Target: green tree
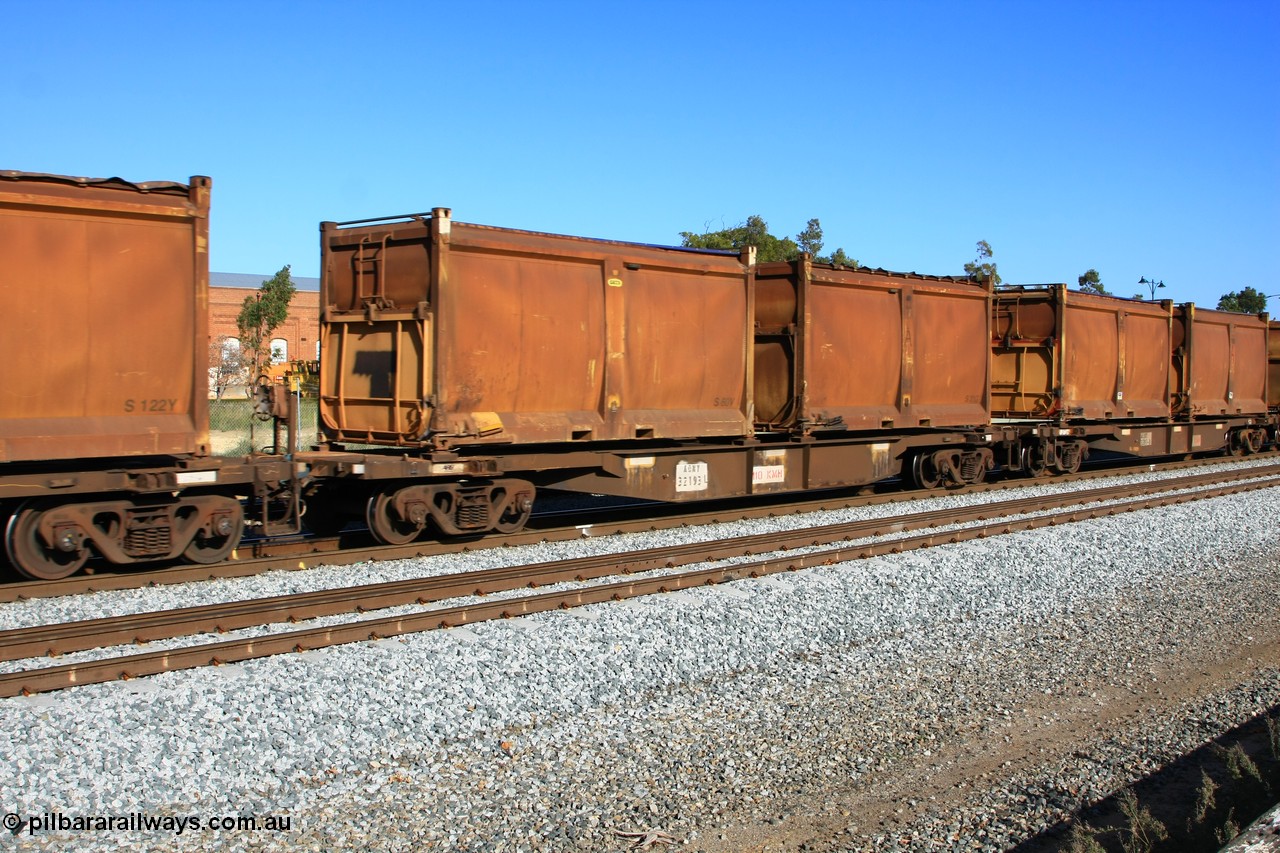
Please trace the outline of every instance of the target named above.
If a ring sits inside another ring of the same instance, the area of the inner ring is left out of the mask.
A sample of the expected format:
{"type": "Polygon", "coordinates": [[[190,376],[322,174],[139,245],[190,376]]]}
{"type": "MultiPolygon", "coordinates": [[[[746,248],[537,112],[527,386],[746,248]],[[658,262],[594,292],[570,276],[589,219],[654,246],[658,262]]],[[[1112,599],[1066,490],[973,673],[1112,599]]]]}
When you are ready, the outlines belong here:
{"type": "Polygon", "coordinates": [[[680,232],[685,247],[730,250],[740,250],[747,246],[755,246],[757,250],[757,260],[761,262],[791,260],[797,258],[801,250],[799,245],[788,237],[778,238],[769,233],[767,224],[763,218],[753,214],[742,224],[735,227],[701,234],[690,232],[680,232]]]}
{"type": "Polygon", "coordinates": [[[1266,310],[1267,297],[1252,287],[1246,287],[1237,292],[1230,292],[1222,296],[1216,307],[1221,310],[1252,314],[1260,313],[1266,310]]]}
{"type": "Polygon", "coordinates": [[[797,235],[796,240],[802,252],[806,252],[815,259],[819,257],[823,244],[823,233],[820,222],[816,217],[807,221],[806,229],[797,235]]]}
{"type": "Polygon", "coordinates": [[[1102,295],[1109,295],[1106,289],[1100,279],[1100,275],[1096,270],[1091,268],[1077,278],[1081,292],[1092,293],[1102,295]]]}
{"type": "Polygon", "coordinates": [[[848,256],[842,248],[838,248],[832,255],[829,262],[834,265],[847,267],[856,269],[860,266],[859,261],[848,256]]]}
{"type": "Polygon", "coordinates": [[[803,252],[808,252],[818,263],[832,263],[856,268],[859,263],[840,248],[830,257],[819,255],[824,244],[822,227],[817,217],[807,221],[806,228],[793,239],[789,237],[777,237],[769,233],[768,225],[760,215],[752,215],[743,223],[732,228],[700,233],[680,232],[684,247],[729,250],[740,250],[747,246],[756,246],[758,262],[795,260],[803,252]]]}
{"type": "Polygon", "coordinates": [[[296,291],[290,272],[290,265],[286,265],[269,280],[263,281],[258,291],[246,297],[237,318],[238,337],[253,369],[250,377],[257,377],[268,355],[267,350],[272,334],[286,319],[289,305],[296,291]]]}
{"type": "Polygon", "coordinates": [[[978,281],[985,280],[990,280],[992,284],[1000,284],[1002,280],[997,271],[997,265],[989,260],[994,256],[993,250],[988,242],[984,240],[979,240],[976,245],[977,258],[973,262],[965,263],[964,268],[965,272],[970,278],[978,281]]]}

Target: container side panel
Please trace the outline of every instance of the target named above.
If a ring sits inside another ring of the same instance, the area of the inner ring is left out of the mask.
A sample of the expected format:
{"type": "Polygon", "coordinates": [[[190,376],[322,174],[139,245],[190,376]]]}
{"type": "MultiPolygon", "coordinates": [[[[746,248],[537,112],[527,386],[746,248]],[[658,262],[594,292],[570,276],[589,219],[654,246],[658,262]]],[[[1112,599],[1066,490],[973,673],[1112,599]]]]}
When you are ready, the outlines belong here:
{"type": "Polygon", "coordinates": [[[1116,411],[1117,375],[1119,352],[1119,335],[1116,311],[1068,303],[1063,344],[1064,373],[1062,405],[1070,416],[1091,419],[1113,417],[1116,411]]]}
{"type": "Polygon", "coordinates": [[[988,327],[989,309],[986,296],[963,295],[946,291],[932,291],[917,286],[914,295],[915,356],[912,404],[915,419],[928,421],[933,426],[985,424],[989,418],[986,401],[988,374],[988,327]]]}
{"type": "Polygon", "coordinates": [[[1120,411],[1130,418],[1166,418],[1170,415],[1168,394],[1171,365],[1170,356],[1171,349],[1169,321],[1167,315],[1154,315],[1128,314],[1125,319],[1125,370],[1123,400],[1117,401],[1120,411]]]}
{"type": "Polygon", "coordinates": [[[1269,365],[1268,388],[1268,406],[1273,409],[1280,408],[1280,324],[1272,320],[1268,325],[1268,361],[1269,365]]]}
{"type": "Polygon", "coordinates": [[[1234,366],[1232,379],[1233,411],[1242,414],[1259,414],[1266,411],[1267,377],[1267,329],[1260,324],[1256,326],[1250,325],[1236,326],[1234,330],[1233,351],[1234,366]]]}
{"type": "Polygon", "coordinates": [[[1230,368],[1230,338],[1227,326],[1209,321],[1202,321],[1198,312],[1193,328],[1191,344],[1191,377],[1190,396],[1192,413],[1196,415],[1219,415],[1228,412],[1230,405],[1227,398],[1230,368]]]}
{"type": "Polygon", "coordinates": [[[86,413],[115,414],[128,407],[128,401],[155,400],[166,400],[165,408],[181,413],[191,412],[193,393],[190,371],[169,370],[164,365],[191,365],[196,357],[191,274],[191,231],[185,224],[126,221],[104,221],[90,229],[88,253],[90,322],[86,327],[90,376],[84,407],[86,413]],[[145,252],[122,247],[145,247],[145,252]]]}
{"type": "Polygon", "coordinates": [[[623,285],[626,306],[625,357],[621,359],[623,408],[631,427],[653,437],[744,435],[749,429],[743,418],[749,331],[747,291],[742,278],[703,275],[666,269],[629,271],[623,285]]]}
{"type": "Polygon", "coordinates": [[[0,297],[16,333],[0,338],[0,359],[12,367],[0,387],[0,430],[6,449],[0,457],[8,460],[193,453],[205,428],[200,415],[205,387],[195,387],[198,325],[204,310],[197,267],[208,255],[195,249],[195,231],[191,219],[108,214],[94,211],[0,208],[0,297]]]}
{"type": "Polygon", "coordinates": [[[576,430],[599,429],[605,362],[604,284],[601,262],[584,259],[528,257],[454,249],[449,256],[447,292],[441,295],[444,336],[439,343],[440,403],[453,435],[484,430],[483,424],[466,422],[491,412],[501,418],[504,441],[566,440],[576,430]]]}
{"type": "Polygon", "coordinates": [[[0,270],[0,294],[11,330],[0,338],[0,357],[8,368],[0,390],[0,420],[32,419],[83,416],[87,383],[88,323],[91,291],[86,287],[85,272],[88,265],[88,221],[28,212],[0,211],[0,256],[6,260],[0,270]]]}
{"type": "Polygon", "coordinates": [[[902,366],[903,334],[899,295],[883,288],[868,288],[814,283],[809,292],[806,309],[805,378],[808,409],[804,419],[818,424],[840,418],[849,429],[880,427],[883,422],[898,420],[901,414],[898,407],[902,366]]]}

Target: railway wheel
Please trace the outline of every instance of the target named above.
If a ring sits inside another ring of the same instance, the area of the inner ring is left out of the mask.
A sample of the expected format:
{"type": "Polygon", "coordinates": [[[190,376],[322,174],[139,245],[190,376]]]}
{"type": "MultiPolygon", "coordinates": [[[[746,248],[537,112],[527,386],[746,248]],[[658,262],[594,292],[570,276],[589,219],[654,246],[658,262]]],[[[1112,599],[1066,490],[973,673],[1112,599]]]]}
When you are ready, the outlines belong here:
{"type": "Polygon", "coordinates": [[[509,534],[517,532],[523,528],[531,516],[533,505],[532,495],[518,494],[507,499],[505,507],[495,523],[494,528],[498,533],[509,534]]]}
{"type": "Polygon", "coordinates": [[[89,559],[89,549],[85,546],[82,536],[69,529],[58,543],[63,547],[48,547],[38,532],[43,511],[38,505],[24,504],[11,516],[6,527],[5,544],[10,561],[21,574],[34,580],[55,580],[70,576],[80,570],[89,559]]]}
{"type": "Polygon", "coordinates": [[[1039,443],[1028,443],[1022,447],[1022,468],[1031,477],[1039,477],[1044,476],[1048,469],[1048,462],[1043,444],[1039,443]]]}
{"type": "Polygon", "coordinates": [[[244,528],[244,517],[243,508],[238,501],[228,498],[224,498],[220,507],[211,514],[209,522],[198,532],[183,552],[184,559],[197,564],[213,564],[226,560],[240,543],[244,528]]]}
{"type": "Polygon", "coordinates": [[[370,530],[379,542],[390,545],[404,545],[417,538],[422,529],[422,526],[400,519],[393,506],[393,496],[386,493],[379,493],[369,498],[366,511],[366,519],[370,530]]]}
{"type": "Polygon", "coordinates": [[[934,461],[932,453],[926,451],[915,454],[912,458],[910,466],[910,480],[914,487],[923,490],[930,490],[938,488],[943,480],[943,474],[938,469],[934,461]]]}

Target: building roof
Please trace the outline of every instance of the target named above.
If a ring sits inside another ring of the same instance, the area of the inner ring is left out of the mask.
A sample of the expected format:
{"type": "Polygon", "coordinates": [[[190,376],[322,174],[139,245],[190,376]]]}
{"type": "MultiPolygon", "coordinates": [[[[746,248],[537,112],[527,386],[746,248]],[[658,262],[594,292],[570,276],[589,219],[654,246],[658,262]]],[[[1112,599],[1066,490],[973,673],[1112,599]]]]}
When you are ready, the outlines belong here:
{"type": "MultiPolygon", "coordinates": [[[[210,286],[217,287],[227,287],[249,289],[258,289],[263,282],[271,279],[274,274],[259,275],[255,274],[210,272],[210,286]]],[[[319,291],[319,279],[312,277],[292,276],[292,280],[299,291],[319,291]]]]}

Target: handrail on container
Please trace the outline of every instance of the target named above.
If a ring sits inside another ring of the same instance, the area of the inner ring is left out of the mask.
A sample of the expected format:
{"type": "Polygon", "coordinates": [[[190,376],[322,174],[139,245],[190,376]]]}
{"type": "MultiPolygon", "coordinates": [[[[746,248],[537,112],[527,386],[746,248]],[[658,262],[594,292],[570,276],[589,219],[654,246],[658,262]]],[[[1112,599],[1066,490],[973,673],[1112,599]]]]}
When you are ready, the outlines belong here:
{"type": "Polygon", "coordinates": [[[333,223],[335,227],[344,227],[383,222],[404,221],[424,221],[432,216],[429,212],[396,215],[340,222],[333,223]]]}
{"type": "Polygon", "coordinates": [[[1030,292],[1040,292],[1064,285],[1057,283],[1042,283],[1038,284],[1002,284],[995,287],[995,293],[1030,292]]]}

